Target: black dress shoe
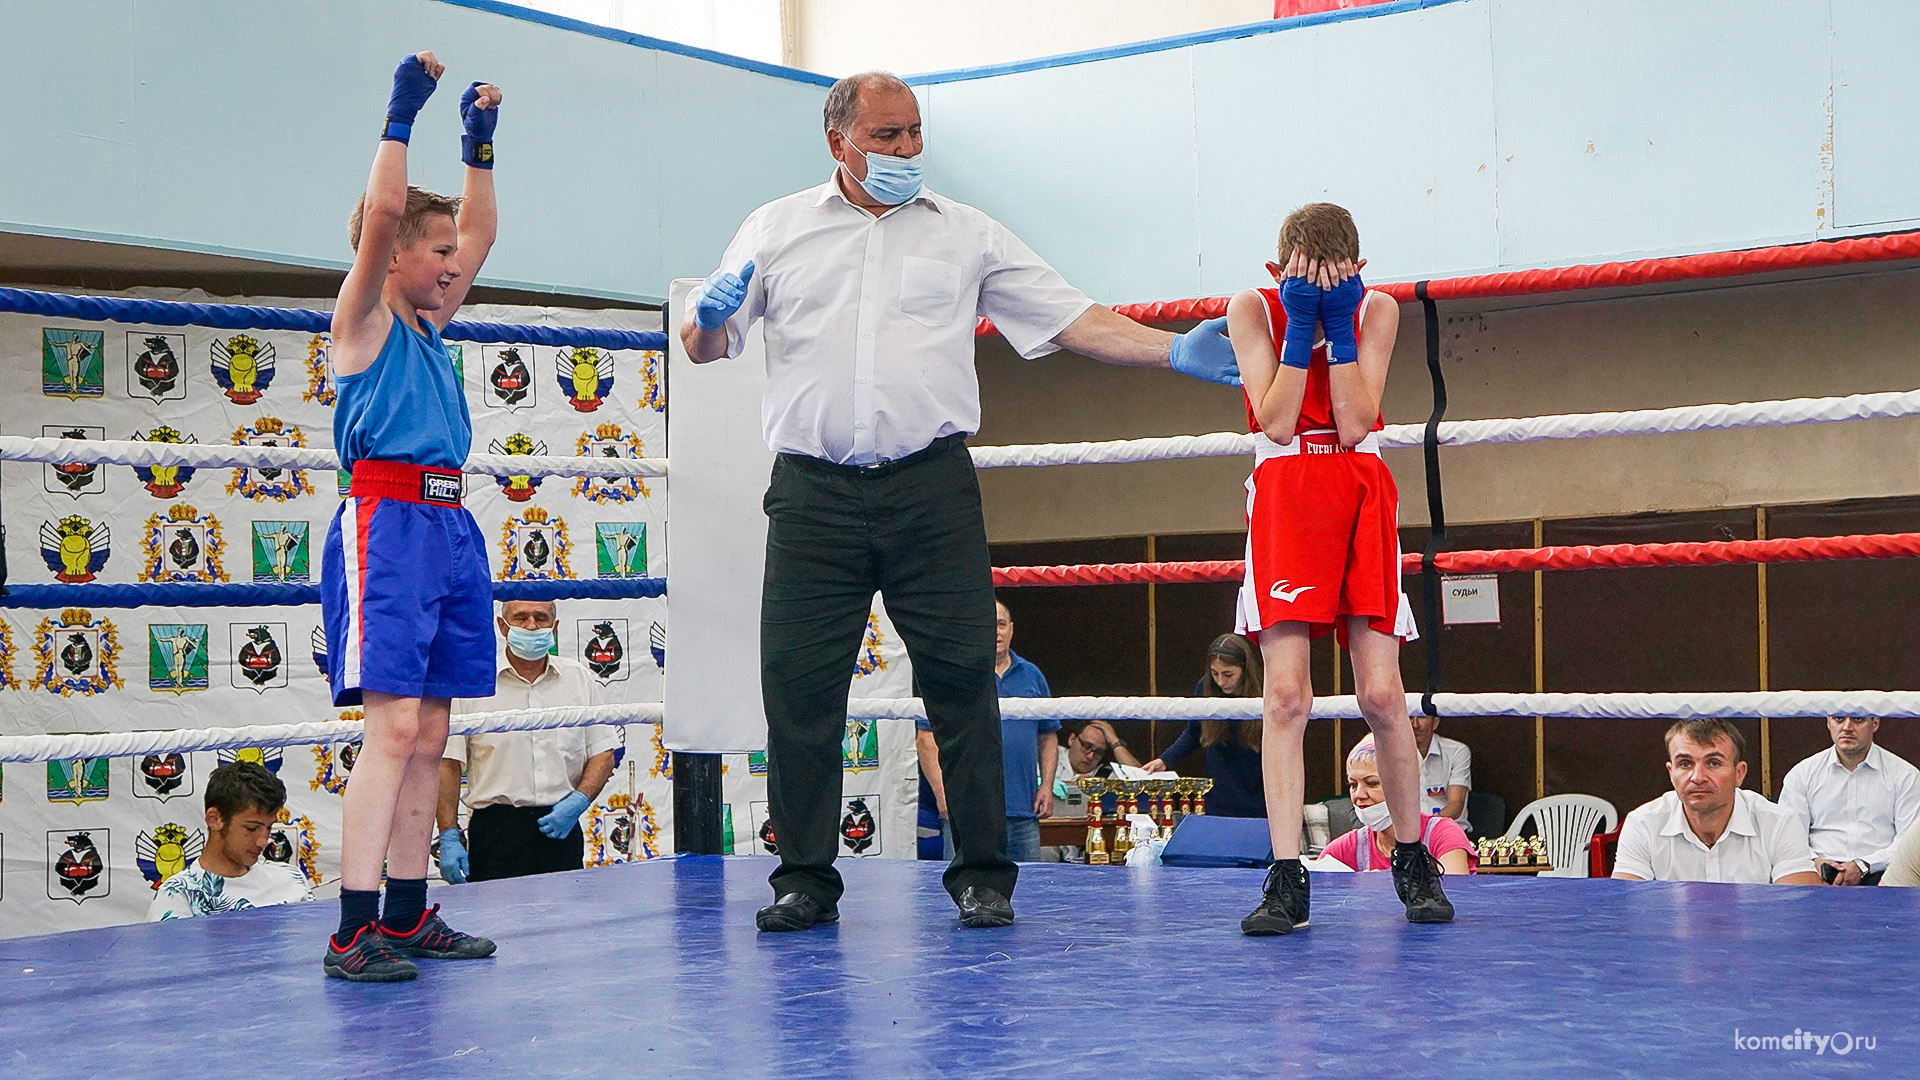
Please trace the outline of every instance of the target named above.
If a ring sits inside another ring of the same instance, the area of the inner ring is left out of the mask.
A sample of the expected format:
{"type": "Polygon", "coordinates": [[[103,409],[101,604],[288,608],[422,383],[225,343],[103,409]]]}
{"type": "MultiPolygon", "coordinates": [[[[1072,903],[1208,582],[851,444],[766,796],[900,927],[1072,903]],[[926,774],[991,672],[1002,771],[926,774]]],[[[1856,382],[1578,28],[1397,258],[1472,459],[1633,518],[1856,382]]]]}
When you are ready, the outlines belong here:
{"type": "Polygon", "coordinates": [[[971,928],[1004,927],[1014,922],[1014,913],[1009,900],[994,890],[980,886],[968,886],[957,900],[960,920],[964,926],[971,928]]]}
{"type": "Polygon", "coordinates": [[[805,930],[817,925],[836,923],[839,918],[837,907],[825,904],[807,894],[796,892],[782,895],[771,905],[759,909],[756,920],[758,930],[765,932],[785,932],[805,930]]]}

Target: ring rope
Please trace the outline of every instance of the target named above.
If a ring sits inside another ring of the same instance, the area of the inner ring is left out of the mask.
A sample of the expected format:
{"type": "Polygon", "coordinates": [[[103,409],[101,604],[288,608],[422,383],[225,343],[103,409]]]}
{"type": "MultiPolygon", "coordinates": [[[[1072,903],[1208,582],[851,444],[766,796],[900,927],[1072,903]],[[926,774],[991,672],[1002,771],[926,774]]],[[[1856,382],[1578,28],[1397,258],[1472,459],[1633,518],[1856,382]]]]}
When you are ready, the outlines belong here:
{"type": "MultiPolygon", "coordinates": [[[[128,609],[144,607],[196,608],[255,606],[302,606],[322,603],[319,584],[236,583],[149,583],[9,584],[0,589],[0,608],[48,610],[76,607],[95,609],[128,609]]],[[[548,579],[493,581],[493,599],[497,602],[589,599],[620,600],[657,598],[666,594],[666,578],[598,578],[590,579],[548,579]]]]}
{"type": "MultiPolygon", "coordinates": [[[[331,313],[309,309],[194,303],[135,298],[75,295],[0,287],[0,312],[24,313],[56,318],[167,326],[192,326],[241,330],[281,330],[314,333],[330,333],[331,313]]],[[[603,349],[660,351],[668,347],[665,332],[583,327],[523,325],[454,320],[441,332],[444,339],[481,343],[598,347],[603,349]]]]}
{"type": "MultiPolygon", "coordinates": [[[[1428,281],[1428,295],[1435,300],[1487,299],[1601,288],[1622,288],[1696,280],[1708,280],[1875,262],[1920,259],[1920,230],[1741,250],[1606,263],[1514,271],[1428,281]]],[[[1143,325],[1156,326],[1194,322],[1226,315],[1228,297],[1215,297],[1117,305],[1112,310],[1143,325]]],[[[1415,282],[1396,282],[1377,287],[1403,304],[1415,301],[1415,282]]],[[[981,336],[995,332],[990,320],[980,319],[975,332],[981,336]]]]}
{"type": "MultiPolygon", "coordinates": [[[[1542,717],[1588,719],[1654,719],[1858,716],[1886,718],[1920,717],[1920,691],[1774,691],[1717,693],[1489,694],[1435,694],[1437,715],[1455,717],[1542,717]]],[[[97,734],[0,735],[0,762],[27,762],[322,743],[361,736],[365,725],[356,721],[326,721],[313,723],[97,734]]],[[[1262,717],[1258,698],[1065,697],[999,699],[1003,717],[1020,720],[1253,720],[1262,717]]],[[[660,702],[473,713],[451,718],[450,733],[460,735],[587,726],[662,722],[664,711],[660,702]]],[[[918,698],[857,698],[849,701],[850,720],[918,719],[926,715],[918,698]]],[[[1317,719],[1362,719],[1356,696],[1316,697],[1311,716],[1317,719]]],[[[1408,694],[1409,709],[1418,709],[1420,694],[1408,694]]]]}
{"type": "MultiPolygon", "coordinates": [[[[1437,570],[1450,574],[1546,570],[1576,570],[1831,561],[1920,557],[1920,532],[1758,540],[1572,546],[1440,552],[1434,557],[1437,570]]],[[[996,567],[993,571],[994,584],[999,587],[1237,582],[1244,578],[1245,564],[1240,559],[1139,563],[996,567]]],[[[1402,555],[1401,570],[1406,576],[1420,572],[1421,555],[1402,555]]]]}
{"type": "MultiPolygon", "coordinates": [[[[92,440],[49,437],[0,436],[0,461],[212,468],[278,468],[332,470],[341,468],[334,449],[276,446],[175,443],[122,440],[92,440]]],[[[590,456],[472,454],[463,468],[466,473],[496,476],[559,476],[604,478],[659,477],[668,475],[667,458],[625,458],[590,456]]]]}
{"type": "MultiPolygon", "coordinates": [[[[1706,404],[1657,409],[1440,422],[1436,433],[1439,445],[1452,447],[1615,436],[1672,434],[1920,416],[1920,390],[1728,404],[1706,404]]],[[[1130,463],[1159,460],[1251,455],[1255,436],[1247,433],[1221,432],[1209,434],[1088,442],[971,447],[975,468],[1130,463]]],[[[1391,424],[1379,433],[1382,449],[1408,449],[1422,446],[1426,425],[1391,424]]]]}
{"type": "MultiPolygon", "coordinates": [[[[1649,693],[1435,694],[1434,702],[1440,716],[1579,718],[1583,719],[1652,719],[1859,716],[1892,718],[1920,716],[1920,691],[1774,691],[1715,693],[1649,693]]],[[[1260,698],[1063,697],[1059,698],[1002,698],[999,705],[1004,718],[1020,720],[1249,720],[1261,718],[1260,698]]],[[[925,714],[918,698],[855,699],[850,702],[850,719],[920,718],[925,714]]],[[[1313,718],[1361,719],[1356,696],[1315,697],[1313,718]]],[[[1409,710],[1419,711],[1420,694],[1407,694],[1409,710]]]]}
{"type": "MultiPolygon", "coordinates": [[[[334,720],[308,723],[176,730],[153,730],[95,734],[59,734],[0,736],[0,762],[33,762],[79,758],[122,757],[164,752],[183,752],[328,743],[359,738],[364,734],[363,722],[334,720]]],[[[613,705],[573,706],[475,713],[451,717],[451,735],[661,722],[663,707],[659,702],[613,705]]]]}

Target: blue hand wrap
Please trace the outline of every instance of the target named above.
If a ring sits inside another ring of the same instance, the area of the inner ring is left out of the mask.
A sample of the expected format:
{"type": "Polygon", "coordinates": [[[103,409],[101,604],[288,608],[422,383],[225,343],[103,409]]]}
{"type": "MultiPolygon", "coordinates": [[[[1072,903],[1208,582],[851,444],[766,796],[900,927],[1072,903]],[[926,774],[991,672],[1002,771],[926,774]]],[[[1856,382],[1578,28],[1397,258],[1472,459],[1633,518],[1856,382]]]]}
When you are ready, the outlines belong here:
{"type": "Polygon", "coordinates": [[[434,91],[437,83],[426,72],[416,55],[408,55],[397,67],[394,74],[393,87],[387,111],[388,122],[382,138],[408,142],[411,126],[419,111],[434,91]]]}
{"type": "Polygon", "coordinates": [[[1326,335],[1329,351],[1329,366],[1356,362],[1358,358],[1355,313],[1365,294],[1365,286],[1357,273],[1324,292],[1321,307],[1321,323],[1326,335]]]}
{"type": "Polygon", "coordinates": [[[477,107],[478,89],[483,83],[474,81],[462,95],[460,105],[464,133],[462,141],[462,160],[470,167],[492,169],[494,160],[492,141],[498,118],[498,107],[485,109],[477,107]]]}
{"type": "Polygon", "coordinates": [[[1287,321],[1282,351],[1279,361],[1282,365],[1304,370],[1309,368],[1315,342],[1316,325],[1321,318],[1323,290],[1304,278],[1289,277],[1282,281],[1279,291],[1287,321]]]}

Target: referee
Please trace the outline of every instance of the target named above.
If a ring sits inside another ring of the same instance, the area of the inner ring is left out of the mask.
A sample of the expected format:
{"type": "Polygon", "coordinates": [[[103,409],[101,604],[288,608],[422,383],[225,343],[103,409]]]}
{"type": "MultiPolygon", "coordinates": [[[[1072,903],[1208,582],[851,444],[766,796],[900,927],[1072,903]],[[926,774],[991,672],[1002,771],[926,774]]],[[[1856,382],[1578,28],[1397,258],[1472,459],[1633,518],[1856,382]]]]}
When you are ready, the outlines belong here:
{"type": "Polygon", "coordinates": [[[1007,926],[1018,868],[1008,859],[1000,723],[995,681],[995,603],[978,485],[965,441],[981,419],[973,346],[976,316],[986,315],[1022,357],[1033,359],[1064,348],[1116,365],[1173,369],[1211,381],[1238,384],[1223,319],[1178,336],[1144,327],[1093,303],[997,221],[922,185],[922,125],[916,97],[898,77],[871,71],[841,79],[829,91],[824,110],[826,143],[838,167],[825,183],[761,206],[744,221],[715,271],[691,295],[681,338],[695,363],[737,355],[754,320],[765,321],[764,439],[777,455],[764,505],[769,518],[761,624],[762,689],[769,730],[769,812],[781,859],[770,880],[776,900],[757,914],[761,931],[794,931],[837,921],[842,881],[836,869],[844,726],[850,682],[874,594],[879,591],[908,651],[938,748],[956,854],[943,879],[966,927],[1007,926]]]}

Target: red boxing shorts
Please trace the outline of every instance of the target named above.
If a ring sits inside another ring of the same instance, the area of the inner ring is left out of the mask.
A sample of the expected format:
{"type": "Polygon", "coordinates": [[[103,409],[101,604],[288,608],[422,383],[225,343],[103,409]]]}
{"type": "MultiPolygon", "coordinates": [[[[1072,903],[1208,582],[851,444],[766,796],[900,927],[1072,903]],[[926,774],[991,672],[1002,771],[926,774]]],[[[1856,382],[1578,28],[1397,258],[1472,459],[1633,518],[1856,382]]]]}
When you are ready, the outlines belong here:
{"type": "Polygon", "coordinates": [[[1397,529],[1397,486],[1377,450],[1377,434],[1350,451],[1341,449],[1333,432],[1308,432],[1284,447],[1256,434],[1257,463],[1247,482],[1248,535],[1245,576],[1237,601],[1237,632],[1250,636],[1267,627],[1286,622],[1309,623],[1314,638],[1334,630],[1345,644],[1348,616],[1365,617],[1372,629],[1411,642],[1419,633],[1400,585],[1400,548],[1397,529]]]}
{"type": "Polygon", "coordinates": [[[462,478],[458,472],[364,459],[354,464],[351,495],[342,501],[328,532],[323,558],[322,599],[329,679],[336,708],[361,704],[365,689],[406,697],[476,698],[493,696],[497,671],[491,576],[484,537],[461,501],[462,478]]]}

